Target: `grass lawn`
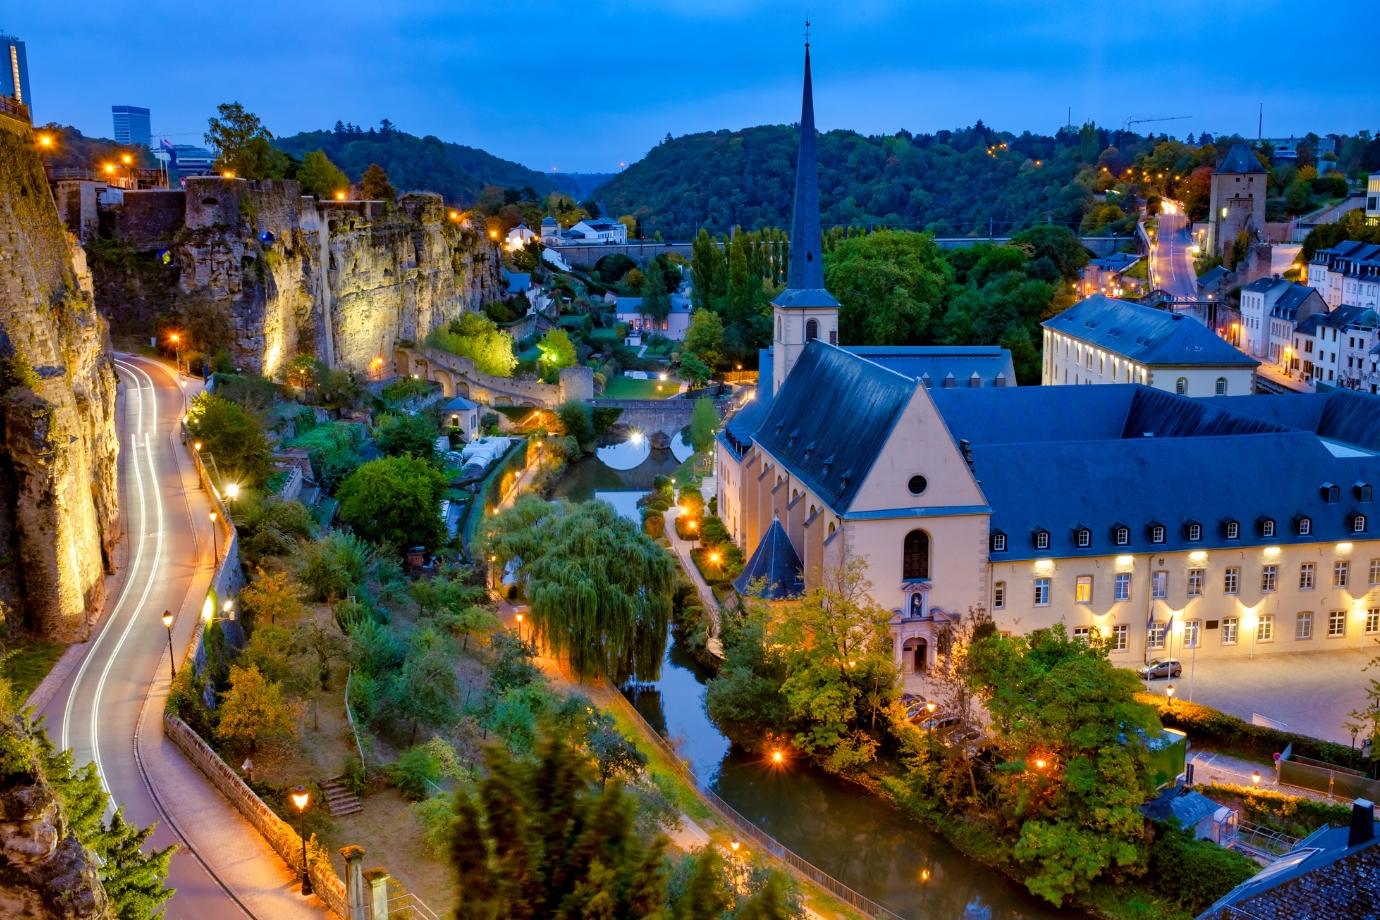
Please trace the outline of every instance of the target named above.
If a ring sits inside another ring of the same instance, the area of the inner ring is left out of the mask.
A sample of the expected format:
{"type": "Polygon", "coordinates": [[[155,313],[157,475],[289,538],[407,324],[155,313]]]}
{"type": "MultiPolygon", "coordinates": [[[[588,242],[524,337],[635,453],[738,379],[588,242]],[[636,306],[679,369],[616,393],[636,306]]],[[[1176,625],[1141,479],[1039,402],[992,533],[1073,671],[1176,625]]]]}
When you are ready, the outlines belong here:
{"type": "Polygon", "coordinates": [[[617,344],[621,341],[617,334],[617,330],[608,328],[596,328],[587,333],[585,337],[587,341],[605,341],[617,344]]]}
{"type": "Polygon", "coordinates": [[[602,398],[609,399],[663,399],[678,393],[679,383],[674,380],[660,381],[655,379],[641,380],[619,376],[608,381],[602,398]]]}
{"type": "Polygon", "coordinates": [[[1143,280],[1147,280],[1147,260],[1141,259],[1123,273],[1126,277],[1137,278],[1143,280]]]}
{"type": "Polygon", "coordinates": [[[5,661],[4,674],[11,680],[14,699],[18,702],[24,701],[49,672],[65,650],[66,646],[56,643],[41,641],[33,641],[18,645],[11,651],[11,656],[5,661]]]}

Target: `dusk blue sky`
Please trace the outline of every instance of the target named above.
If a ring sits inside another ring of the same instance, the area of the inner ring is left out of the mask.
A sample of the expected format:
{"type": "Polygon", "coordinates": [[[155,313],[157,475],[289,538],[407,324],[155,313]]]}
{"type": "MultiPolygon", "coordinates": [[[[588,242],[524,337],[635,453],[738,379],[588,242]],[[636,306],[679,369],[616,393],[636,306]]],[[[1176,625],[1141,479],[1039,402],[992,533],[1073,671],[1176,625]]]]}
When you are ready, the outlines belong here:
{"type": "MultiPolygon", "coordinates": [[[[151,107],[155,135],[197,144],[216,103],[238,99],[278,134],[331,126],[337,118],[370,127],[386,116],[406,131],[471,145],[542,170],[608,172],[636,160],[665,135],[797,120],[805,4],[714,0],[507,2],[335,0],[221,3],[154,0],[131,7],[90,0],[10,3],[0,26],[26,41],[36,121],[73,124],[88,135],[111,136],[111,104],[151,107]]],[[[822,131],[842,126],[866,133],[963,127],[979,119],[999,129],[1053,133],[1067,118],[1115,127],[1133,115],[1192,115],[1193,119],[1154,126],[1181,138],[1186,131],[1255,135],[1258,104],[1265,103],[1265,136],[1380,129],[1380,101],[1369,38],[1380,32],[1380,4],[1355,0],[1311,6],[1277,0],[1135,4],[976,1],[933,3],[851,0],[845,3],[810,3],[818,123],[822,131]]]]}

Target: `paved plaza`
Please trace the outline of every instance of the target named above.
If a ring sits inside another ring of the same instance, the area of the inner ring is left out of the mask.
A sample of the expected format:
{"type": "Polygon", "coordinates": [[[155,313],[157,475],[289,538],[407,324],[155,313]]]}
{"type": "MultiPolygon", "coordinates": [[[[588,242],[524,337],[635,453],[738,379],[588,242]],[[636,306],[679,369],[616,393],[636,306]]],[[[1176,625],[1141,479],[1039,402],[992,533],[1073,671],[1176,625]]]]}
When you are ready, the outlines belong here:
{"type": "MultiPolygon", "coordinates": [[[[1371,678],[1380,679],[1380,668],[1363,671],[1370,661],[1380,655],[1380,647],[1373,644],[1362,650],[1356,648],[1305,653],[1258,654],[1254,657],[1193,661],[1185,656],[1182,677],[1173,681],[1176,699],[1188,699],[1251,721],[1253,712],[1288,726],[1286,730],[1350,745],[1351,734],[1344,727],[1352,710],[1366,706],[1365,692],[1371,678]]],[[[1151,692],[1164,694],[1167,680],[1151,681],[1151,692]]]]}

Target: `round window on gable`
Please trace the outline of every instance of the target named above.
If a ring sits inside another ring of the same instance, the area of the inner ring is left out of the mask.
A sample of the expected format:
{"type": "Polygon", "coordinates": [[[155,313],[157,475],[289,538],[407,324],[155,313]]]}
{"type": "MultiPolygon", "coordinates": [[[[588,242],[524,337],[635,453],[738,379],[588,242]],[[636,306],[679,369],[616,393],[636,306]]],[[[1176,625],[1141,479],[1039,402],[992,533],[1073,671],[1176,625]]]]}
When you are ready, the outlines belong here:
{"type": "Polygon", "coordinates": [[[924,476],[916,475],[910,478],[908,482],[908,488],[910,493],[917,496],[923,494],[926,490],[928,485],[927,480],[924,476]]]}

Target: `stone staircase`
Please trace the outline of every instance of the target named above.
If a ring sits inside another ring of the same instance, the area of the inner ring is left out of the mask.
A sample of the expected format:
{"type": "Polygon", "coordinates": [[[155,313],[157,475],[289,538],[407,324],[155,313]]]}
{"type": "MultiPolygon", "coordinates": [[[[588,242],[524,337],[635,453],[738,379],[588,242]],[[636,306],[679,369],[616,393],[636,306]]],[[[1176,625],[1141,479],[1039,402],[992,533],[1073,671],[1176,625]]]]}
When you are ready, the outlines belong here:
{"type": "Polygon", "coordinates": [[[332,816],[337,817],[356,813],[362,811],[362,805],[357,796],[347,790],[343,782],[343,776],[339,775],[322,782],[321,788],[332,816]]]}

